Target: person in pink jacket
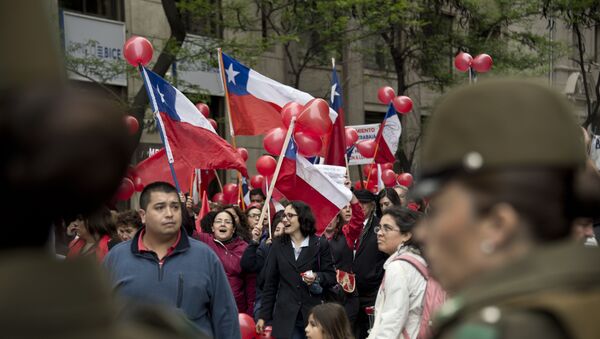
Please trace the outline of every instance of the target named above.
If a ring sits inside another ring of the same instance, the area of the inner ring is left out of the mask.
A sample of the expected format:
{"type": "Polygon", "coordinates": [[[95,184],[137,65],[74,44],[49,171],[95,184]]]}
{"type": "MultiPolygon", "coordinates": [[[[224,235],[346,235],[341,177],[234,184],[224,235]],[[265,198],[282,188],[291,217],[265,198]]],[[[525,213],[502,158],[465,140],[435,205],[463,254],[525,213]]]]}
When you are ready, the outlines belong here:
{"type": "Polygon", "coordinates": [[[237,305],[239,313],[245,313],[252,316],[254,307],[256,275],[253,273],[244,272],[240,264],[241,258],[248,244],[240,237],[235,233],[238,227],[235,223],[234,215],[224,209],[216,214],[209,213],[205,218],[212,218],[212,220],[204,220],[212,223],[211,233],[195,233],[194,237],[203,242],[213,249],[222,262],[225,271],[237,305]]]}

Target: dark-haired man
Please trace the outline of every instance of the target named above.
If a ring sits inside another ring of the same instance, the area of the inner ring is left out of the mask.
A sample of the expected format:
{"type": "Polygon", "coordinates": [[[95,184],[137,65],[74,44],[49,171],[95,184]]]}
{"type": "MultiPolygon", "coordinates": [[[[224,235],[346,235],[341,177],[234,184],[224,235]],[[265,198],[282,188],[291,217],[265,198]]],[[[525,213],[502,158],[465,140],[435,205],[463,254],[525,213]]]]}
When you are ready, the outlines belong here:
{"type": "Polygon", "coordinates": [[[142,301],[171,306],[184,312],[191,321],[207,334],[216,338],[240,338],[240,333],[236,305],[221,263],[213,251],[205,245],[188,237],[181,227],[182,221],[182,205],[175,187],[168,183],[158,182],[147,186],[142,193],[140,199],[140,214],[144,227],[137,232],[131,242],[123,243],[113,248],[105,260],[105,265],[112,274],[114,285],[122,295],[142,301]]]}
{"type": "Polygon", "coordinates": [[[261,206],[265,203],[266,197],[263,192],[262,189],[258,188],[253,188],[249,193],[250,202],[253,203],[260,204],[261,206]]]}

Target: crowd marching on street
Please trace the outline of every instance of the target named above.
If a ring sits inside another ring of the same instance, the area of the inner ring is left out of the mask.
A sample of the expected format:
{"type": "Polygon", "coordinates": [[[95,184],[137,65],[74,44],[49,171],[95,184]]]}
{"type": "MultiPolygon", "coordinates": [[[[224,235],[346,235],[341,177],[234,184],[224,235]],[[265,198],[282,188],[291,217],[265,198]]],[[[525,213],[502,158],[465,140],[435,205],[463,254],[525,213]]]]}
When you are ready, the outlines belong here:
{"type": "MultiPolygon", "coordinates": [[[[437,102],[424,132],[414,182],[399,181],[391,166],[398,170],[399,113],[411,109],[388,100],[388,110],[372,154],[374,164],[365,173],[370,179],[352,184],[343,141],[337,169],[315,166],[321,146],[309,158],[303,134],[319,133],[317,140],[335,134],[340,104],[335,97],[337,77],[334,65],[332,103],[263,77],[219,50],[223,84],[234,111],[246,99],[267,110],[279,106],[277,126],[263,139],[277,138],[279,145],[257,160],[257,169],[272,168],[261,180],[250,179],[243,155],[218,134],[200,110],[172,85],[138,61],[127,60],[140,71],[165,148],[157,157],[168,179],[143,182],[132,201],[115,203],[136,146],[125,120],[123,107],[90,91],[66,85],[61,61],[44,56],[51,39],[38,39],[38,32],[21,32],[37,44],[14,46],[20,61],[0,62],[0,140],[4,147],[0,184],[6,199],[0,206],[5,226],[0,245],[0,312],[3,338],[48,338],[385,339],[600,338],[600,252],[597,241],[600,228],[600,171],[590,157],[590,134],[576,123],[570,103],[552,89],[528,80],[490,79],[451,90],[437,102]],[[210,170],[233,170],[238,184],[227,183],[210,201],[205,191],[196,195],[175,178],[182,165],[193,162],[211,164],[210,170]],[[271,87],[298,100],[293,102],[257,102],[271,87]],[[391,181],[382,174],[393,173],[391,181]]],[[[35,19],[37,7],[27,8],[35,19]]]]}

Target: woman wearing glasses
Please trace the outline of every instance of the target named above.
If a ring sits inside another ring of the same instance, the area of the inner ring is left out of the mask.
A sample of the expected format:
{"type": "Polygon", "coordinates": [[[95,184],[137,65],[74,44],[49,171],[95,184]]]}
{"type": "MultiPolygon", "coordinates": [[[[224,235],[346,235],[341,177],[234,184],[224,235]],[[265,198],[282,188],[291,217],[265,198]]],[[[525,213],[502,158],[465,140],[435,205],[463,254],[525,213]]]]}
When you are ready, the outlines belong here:
{"type": "Polygon", "coordinates": [[[211,233],[205,233],[195,234],[197,239],[205,243],[212,248],[220,259],[225,271],[235,299],[239,313],[245,313],[252,316],[254,306],[255,294],[255,286],[256,274],[242,271],[240,263],[243,254],[248,245],[243,239],[236,234],[238,227],[235,223],[235,218],[229,211],[223,210],[215,214],[210,212],[203,220],[205,224],[208,220],[205,218],[213,218],[212,223],[211,233]]]}
{"type": "Polygon", "coordinates": [[[394,206],[388,208],[384,211],[379,224],[374,230],[377,235],[377,244],[380,251],[390,255],[384,265],[385,275],[377,295],[375,306],[375,320],[368,339],[383,338],[389,339],[398,338],[416,338],[419,333],[420,320],[422,311],[422,303],[425,291],[426,281],[416,268],[403,258],[409,257],[425,265],[425,261],[422,257],[419,247],[415,242],[413,236],[413,229],[422,214],[403,207],[394,206]]]}
{"type": "Polygon", "coordinates": [[[309,206],[299,201],[293,201],[285,208],[283,221],[284,233],[282,237],[273,241],[265,269],[265,284],[262,296],[262,304],[259,314],[259,319],[256,326],[259,333],[263,332],[266,321],[272,321],[273,325],[272,335],[279,339],[288,339],[305,338],[304,329],[308,320],[309,310],[322,302],[322,290],[331,286],[335,283],[335,273],[333,268],[331,254],[327,240],[316,236],[315,218],[309,206]]]}

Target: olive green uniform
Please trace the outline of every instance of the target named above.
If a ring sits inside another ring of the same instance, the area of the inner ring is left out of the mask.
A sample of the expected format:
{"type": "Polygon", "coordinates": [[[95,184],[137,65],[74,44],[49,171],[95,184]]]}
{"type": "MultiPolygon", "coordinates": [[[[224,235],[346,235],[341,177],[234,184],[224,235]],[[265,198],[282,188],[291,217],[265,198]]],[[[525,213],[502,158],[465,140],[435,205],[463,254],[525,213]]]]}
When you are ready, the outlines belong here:
{"type": "Polygon", "coordinates": [[[511,338],[543,339],[564,338],[600,338],[600,250],[596,248],[588,248],[575,244],[559,244],[535,250],[525,258],[511,264],[503,269],[492,272],[471,283],[442,307],[436,317],[434,324],[434,339],[488,339],[511,338]]]}

